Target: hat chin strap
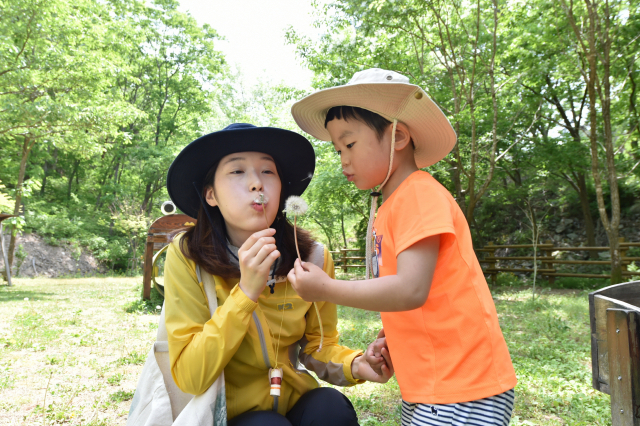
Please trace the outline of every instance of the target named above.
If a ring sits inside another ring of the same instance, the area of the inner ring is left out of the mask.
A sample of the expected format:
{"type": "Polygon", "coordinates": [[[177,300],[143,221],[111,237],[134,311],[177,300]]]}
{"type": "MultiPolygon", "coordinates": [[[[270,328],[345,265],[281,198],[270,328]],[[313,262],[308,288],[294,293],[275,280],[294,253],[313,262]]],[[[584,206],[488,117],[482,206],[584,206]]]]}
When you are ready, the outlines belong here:
{"type": "Polygon", "coordinates": [[[371,192],[372,199],[369,219],[367,228],[366,243],[366,279],[369,279],[372,272],[371,255],[373,254],[372,239],[374,218],[375,218],[377,210],[377,204],[378,198],[381,194],[382,189],[389,179],[391,174],[395,149],[395,136],[397,125],[397,119],[394,119],[393,122],[390,155],[388,172],[382,184],[379,186],[377,191],[371,192]]]}

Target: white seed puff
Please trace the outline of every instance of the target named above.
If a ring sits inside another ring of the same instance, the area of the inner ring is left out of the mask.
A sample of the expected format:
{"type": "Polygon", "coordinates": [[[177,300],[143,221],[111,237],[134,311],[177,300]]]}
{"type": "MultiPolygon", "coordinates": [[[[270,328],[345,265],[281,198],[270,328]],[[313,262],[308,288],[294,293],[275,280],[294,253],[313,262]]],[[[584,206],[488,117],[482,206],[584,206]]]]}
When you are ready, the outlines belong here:
{"type": "Polygon", "coordinates": [[[268,203],[269,199],[267,195],[263,193],[259,193],[254,200],[254,203],[263,205],[268,203]]]}
{"type": "Polygon", "coordinates": [[[285,203],[285,212],[290,215],[298,216],[306,213],[308,209],[308,205],[301,197],[297,196],[290,196],[285,203]]]}

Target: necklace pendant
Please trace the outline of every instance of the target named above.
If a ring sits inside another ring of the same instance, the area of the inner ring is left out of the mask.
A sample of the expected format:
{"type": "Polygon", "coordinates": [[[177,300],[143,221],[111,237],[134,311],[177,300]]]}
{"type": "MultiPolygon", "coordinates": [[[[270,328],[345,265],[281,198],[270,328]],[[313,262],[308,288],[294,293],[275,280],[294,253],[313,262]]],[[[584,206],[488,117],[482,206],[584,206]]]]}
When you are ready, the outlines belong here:
{"type": "Polygon", "coordinates": [[[270,390],[270,396],[280,396],[281,386],[283,375],[283,370],[280,368],[269,368],[270,390]]]}

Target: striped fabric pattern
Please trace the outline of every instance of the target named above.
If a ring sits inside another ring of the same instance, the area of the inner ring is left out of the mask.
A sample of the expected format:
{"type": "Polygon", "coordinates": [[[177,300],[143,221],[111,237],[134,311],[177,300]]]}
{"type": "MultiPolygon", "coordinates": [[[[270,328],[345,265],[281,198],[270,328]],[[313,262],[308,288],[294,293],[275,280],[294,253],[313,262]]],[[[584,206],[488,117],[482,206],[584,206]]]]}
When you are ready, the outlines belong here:
{"type": "Polygon", "coordinates": [[[468,402],[449,404],[432,404],[410,403],[403,401],[402,410],[402,426],[483,426],[487,425],[508,426],[512,414],[514,402],[514,388],[501,394],[478,400],[468,402]]]}

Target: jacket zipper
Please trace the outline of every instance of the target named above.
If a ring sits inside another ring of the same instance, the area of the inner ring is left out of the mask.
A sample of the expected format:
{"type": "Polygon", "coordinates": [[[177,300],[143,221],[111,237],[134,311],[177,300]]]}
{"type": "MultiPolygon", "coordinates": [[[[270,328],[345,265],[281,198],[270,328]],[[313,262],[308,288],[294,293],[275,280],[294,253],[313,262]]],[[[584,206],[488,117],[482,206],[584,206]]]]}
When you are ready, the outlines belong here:
{"type": "Polygon", "coordinates": [[[263,329],[260,322],[256,312],[254,311],[252,315],[257,328],[258,333],[259,337],[263,356],[265,364],[267,368],[271,368],[271,365],[266,345],[266,342],[264,334],[263,329]]]}
{"type": "MultiPolygon", "coordinates": [[[[263,356],[265,364],[268,368],[272,368],[270,362],[266,345],[266,342],[262,326],[255,310],[252,315],[257,329],[260,341],[263,356]]],[[[278,412],[278,397],[274,396],[273,412],[278,412]]]]}

